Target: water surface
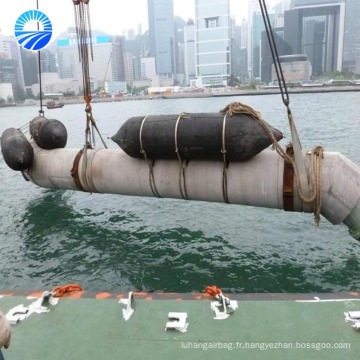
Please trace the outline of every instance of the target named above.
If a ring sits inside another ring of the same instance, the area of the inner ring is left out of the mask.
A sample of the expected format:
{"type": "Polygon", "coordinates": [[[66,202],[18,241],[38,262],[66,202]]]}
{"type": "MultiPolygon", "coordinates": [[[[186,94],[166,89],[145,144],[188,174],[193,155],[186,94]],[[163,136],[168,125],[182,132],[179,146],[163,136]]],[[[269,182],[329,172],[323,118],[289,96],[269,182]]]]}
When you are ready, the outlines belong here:
{"type": "MultiPolygon", "coordinates": [[[[360,290],[360,244],[349,236],[345,226],[333,226],[324,219],[316,232],[311,214],[294,214],[281,211],[231,205],[108,195],[92,195],[79,192],[46,190],[24,181],[21,175],[10,170],[0,157],[0,288],[15,289],[49,289],[58,284],[79,283],[88,291],[161,290],[179,292],[202,291],[206,285],[216,284],[229,292],[333,292],[360,290]]],[[[328,151],[339,151],[360,166],[360,93],[334,93],[330,94],[300,94],[291,96],[291,105],[297,124],[303,147],[309,149],[321,143],[328,151]]],[[[261,111],[265,120],[285,133],[284,147],[290,138],[285,109],[278,95],[246,97],[118,102],[94,104],[94,115],[103,135],[108,138],[113,135],[128,117],[152,114],[191,112],[217,112],[231,101],[242,101],[261,111]]],[[[84,105],[67,105],[62,109],[46,111],[45,116],[63,121],[69,132],[68,148],[83,146],[85,119],[84,105]]],[[[9,127],[20,127],[37,115],[37,107],[0,108],[0,133],[9,127]]],[[[117,147],[109,140],[109,147],[117,147]]]]}

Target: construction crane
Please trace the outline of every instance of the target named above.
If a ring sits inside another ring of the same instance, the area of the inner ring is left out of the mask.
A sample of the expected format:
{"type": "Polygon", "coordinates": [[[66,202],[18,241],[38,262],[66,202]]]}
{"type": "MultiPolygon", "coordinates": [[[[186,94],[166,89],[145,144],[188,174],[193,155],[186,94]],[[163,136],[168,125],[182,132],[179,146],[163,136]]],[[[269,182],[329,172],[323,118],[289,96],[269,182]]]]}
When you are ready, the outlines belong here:
{"type": "Polygon", "coordinates": [[[105,97],[105,85],[106,79],[108,72],[109,68],[112,55],[112,53],[111,51],[109,58],[106,69],[103,81],[102,87],[99,93],[99,97],[101,98],[105,97]]]}

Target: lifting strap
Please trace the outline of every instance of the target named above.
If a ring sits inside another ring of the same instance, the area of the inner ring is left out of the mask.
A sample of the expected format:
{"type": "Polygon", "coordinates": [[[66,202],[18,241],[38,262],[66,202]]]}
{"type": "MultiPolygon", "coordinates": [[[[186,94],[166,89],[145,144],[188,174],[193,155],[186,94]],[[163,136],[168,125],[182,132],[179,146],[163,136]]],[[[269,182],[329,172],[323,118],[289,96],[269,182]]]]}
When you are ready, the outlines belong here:
{"type": "Polygon", "coordinates": [[[149,179],[150,187],[152,192],[155,197],[161,198],[157,189],[154,176],[153,168],[155,163],[155,159],[148,159],[147,154],[144,148],[142,136],[143,130],[145,123],[149,116],[145,116],[143,120],[142,121],[139,133],[140,151],[140,153],[145,157],[143,158],[147,161],[149,168],[149,179]]]}
{"type": "Polygon", "coordinates": [[[189,200],[186,187],[186,179],[185,172],[187,164],[187,160],[182,160],[180,152],[178,146],[178,128],[180,120],[185,117],[189,118],[185,112],[182,112],[178,117],[175,126],[175,152],[177,155],[180,164],[179,175],[179,187],[182,198],[186,200],[189,200]]]}

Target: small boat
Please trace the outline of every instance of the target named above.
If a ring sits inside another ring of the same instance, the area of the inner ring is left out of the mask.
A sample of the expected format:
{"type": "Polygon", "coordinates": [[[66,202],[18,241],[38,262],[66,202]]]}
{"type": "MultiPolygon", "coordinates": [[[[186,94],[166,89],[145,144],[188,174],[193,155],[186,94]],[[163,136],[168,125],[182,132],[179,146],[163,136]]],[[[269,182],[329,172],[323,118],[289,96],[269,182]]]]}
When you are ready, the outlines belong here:
{"type": "Polygon", "coordinates": [[[47,109],[51,109],[62,108],[64,105],[64,103],[59,103],[57,104],[54,100],[50,100],[52,101],[47,102],[46,107],[47,105],[47,109]]]}

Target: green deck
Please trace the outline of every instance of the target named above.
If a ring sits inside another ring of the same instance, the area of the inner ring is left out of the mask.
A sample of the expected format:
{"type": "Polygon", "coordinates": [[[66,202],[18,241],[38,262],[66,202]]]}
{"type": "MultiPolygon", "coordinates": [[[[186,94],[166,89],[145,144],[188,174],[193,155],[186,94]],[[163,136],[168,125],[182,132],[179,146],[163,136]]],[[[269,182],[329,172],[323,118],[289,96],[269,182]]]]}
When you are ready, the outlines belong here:
{"type": "MultiPolygon", "coordinates": [[[[228,359],[358,359],[360,351],[360,332],[356,332],[349,323],[345,323],[343,311],[360,311],[360,301],[351,300],[343,302],[304,303],[292,301],[240,301],[238,311],[227,320],[214,320],[209,301],[181,300],[135,300],[135,314],[126,323],[122,317],[122,305],[114,298],[99,300],[92,298],[81,299],[60,299],[59,304],[52,308],[50,313],[34,314],[12,327],[12,339],[10,348],[3,351],[6,360],[59,360],[112,359],[137,359],[144,358],[160,360],[179,359],[212,359],[216,357],[228,359]],[[346,343],[350,344],[350,349],[325,350],[303,349],[238,349],[236,343],[253,343],[271,343],[285,348],[286,344],[308,343],[346,343]],[[189,331],[185,334],[175,331],[164,331],[169,311],[188,312],[189,331]],[[185,349],[190,344],[210,343],[217,346],[230,343],[234,350],[220,349],[185,349]]],[[[5,313],[11,308],[20,304],[28,305],[33,301],[20,296],[13,296],[0,299],[0,309],[5,313]]]]}

